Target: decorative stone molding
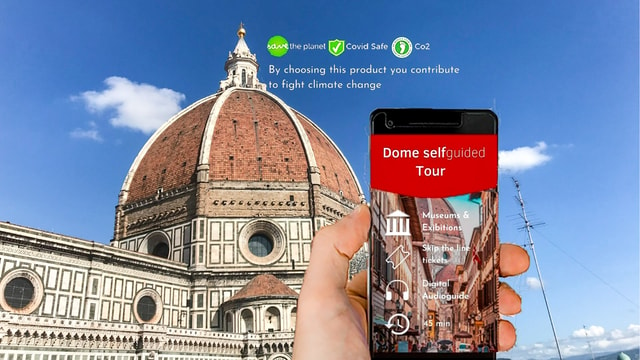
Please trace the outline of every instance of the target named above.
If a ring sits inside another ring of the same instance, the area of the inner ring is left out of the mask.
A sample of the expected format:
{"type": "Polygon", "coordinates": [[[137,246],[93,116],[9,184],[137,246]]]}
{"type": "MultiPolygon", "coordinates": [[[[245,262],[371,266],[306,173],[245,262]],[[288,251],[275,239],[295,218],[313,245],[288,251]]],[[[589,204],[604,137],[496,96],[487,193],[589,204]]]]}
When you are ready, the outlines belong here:
{"type": "Polygon", "coordinates": [[[147,205],[153,204],[158,202],[164,200],[180,196],[191,191],[195,190],[195,184],[190,184],[179,188],[173,189],[166,191],[161,191],[157,193],[153,196],[145,198],[136,202],[127,204],[122,206],[122,210],[126,212],[126,211],[146,206],[147,205]]]}
{"type": "Polygon", "coordinates": [[[19,346],[22,354],[49,353],[59,353],[88,354],[98,351],[116,351],[120,354],[132,354],[141,351],[148,354],[153,351],[165,354],[198,354],[198,358],[223,355],[227,357],[240,359],[249,356],[262,356],[266,359],[290,359],[293,348],[294,332],[256,333],[246,333],[242,334],[185,329],[170,328],[160,325],[145,324],[127,325],[108,322],[75,320],[60,320],[35,316],[0,313],[0,345],[4,351],[19,346]]]}
{"type": "Polygon", "coordinates": [[[156,221],[169,219],[175,216],[181,215],[187,211],[187,206],[182,206],[173,209],[147,216],[143,218],[140,218],[126,225],[126,229],[131,229],[156,221]]]}
{"type": "Polygon", "coordinates": [[[275,208],[278,207],[285,207],[283,206],[294,207],[298,206],[301,207],[305,207],[308,203],[304,201],[293,201],[281,200],[277,201],[273,200],[269,201],[261,200],[244,200],[240,199],[216,199],[211,203],[215,206],[235,206],[233,205],[248,207],[254,206],[271,207],[275,208]]]}

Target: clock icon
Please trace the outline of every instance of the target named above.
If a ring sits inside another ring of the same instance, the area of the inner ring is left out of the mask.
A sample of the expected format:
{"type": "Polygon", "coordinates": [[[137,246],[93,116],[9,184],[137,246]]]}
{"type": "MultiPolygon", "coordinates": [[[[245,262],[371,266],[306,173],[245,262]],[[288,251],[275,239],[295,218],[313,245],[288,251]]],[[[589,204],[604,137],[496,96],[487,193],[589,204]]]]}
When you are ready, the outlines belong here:
{"type": "Polygon", "coordinates": [[[399,313],[391,316],[388,320],[385,326],[390,329],[392,334],[397,335],[404,335],[408,331],[410,326],[410,322],[408,318],[403,314],[399,313]]]}

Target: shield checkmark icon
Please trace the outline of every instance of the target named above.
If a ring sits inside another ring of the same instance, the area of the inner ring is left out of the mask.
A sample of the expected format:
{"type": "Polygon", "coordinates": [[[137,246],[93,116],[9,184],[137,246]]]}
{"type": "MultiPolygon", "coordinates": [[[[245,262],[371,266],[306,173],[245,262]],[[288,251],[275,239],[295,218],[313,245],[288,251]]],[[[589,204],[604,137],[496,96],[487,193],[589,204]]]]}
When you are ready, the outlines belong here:
{"type": "Polygon", "coordinates": [[[340,55],[344,52],[345,48],[345,40],[342,40],[337,39],[333,40],[329,40],[328,43],[328,49],[331,54],[335,56],[339,56],[340,55]]]}

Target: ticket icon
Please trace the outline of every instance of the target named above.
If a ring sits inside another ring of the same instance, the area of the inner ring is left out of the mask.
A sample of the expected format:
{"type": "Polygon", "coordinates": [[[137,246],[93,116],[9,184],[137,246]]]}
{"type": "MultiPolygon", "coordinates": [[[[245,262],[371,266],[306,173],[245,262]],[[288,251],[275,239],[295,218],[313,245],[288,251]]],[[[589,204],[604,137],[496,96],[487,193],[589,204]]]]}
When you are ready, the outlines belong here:
{"type": "Polygon", "coordinates": [[[394,251],[389,254],[385,261],[391,264],[394,270],[396,270],[410,255],[410,251],[405,251],[403,245],[399,245],[394,251]],[[395,258],[396,254],[398,254],[398,260],[394,261],[394,256],[395,258]]]}

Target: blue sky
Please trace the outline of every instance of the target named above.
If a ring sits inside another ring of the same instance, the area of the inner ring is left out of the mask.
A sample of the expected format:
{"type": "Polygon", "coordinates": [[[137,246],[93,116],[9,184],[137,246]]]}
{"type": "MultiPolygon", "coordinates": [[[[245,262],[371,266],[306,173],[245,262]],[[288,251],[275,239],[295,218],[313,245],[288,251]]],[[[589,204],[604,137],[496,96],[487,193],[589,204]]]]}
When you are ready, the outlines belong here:
{"type": "MultiPolygon", "coordinates": [[[[546,223],[536,228],[534,238],[547,293],[565,356],[587,352],[587,339],[596,351],[627,348],[640,341],[639,299],[638,126],[638,2],[565,1],[505,2],[455,1],[336,3],[261,2],[221,3],[202,1],[70,2],[0,1],[0,214],[0,220],[103,242],[111,240],[117,195],[130,165],[156,125],[178,110],[216,91],[224,74],[224,60],[235,45],[238,22],[246,23],[247,43],[260,62],[259,80],[280,83],[283,78],[310,81],[319,76],[283,76],[268,73],[268,66],[327,67],[336,64],[347,68],[372,65],[392,67],[457,66],[459,75],[360,75],[353,80],[382,83],[380,90],[269,89],[320,125],[345,153],[365,190],[368,186],[367,128],[369,112],[377,107],[493,108],[499,114],[503,172],[500,178],[500,232],[502,241],[525,243],[510,175],[519,178],[532,221],[546,223]],[[277,59],[268,54],[265,44],[272,35],[281,35],[294,43],[323,43],[336,38],[355,43],[390,43],[399,35],[430,46],[430,51],[415,51],[405,59],[395,58],[390,51],[347,51],[337,58],[325,51],[293,52],[277,59]],[[131,100],[140,105],[130,109],[131,100]]],[[[528,273],[509,282],[523,295],[523,313],[512,319],[519,332],[518,346],[509,356],[517,359],[554,357],[551,332],[533,266],[528,273]]],[[[327,75],[325,80],[350,82],[349,75],[327,75]]]]}

